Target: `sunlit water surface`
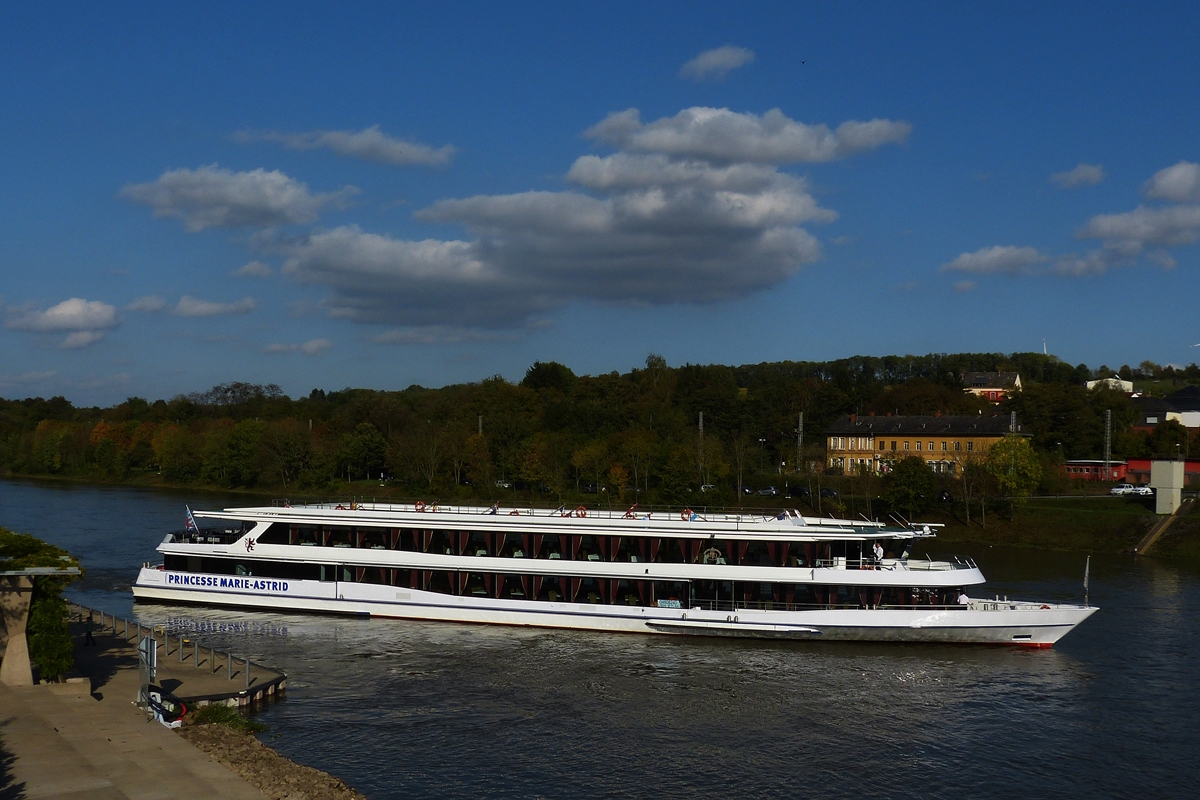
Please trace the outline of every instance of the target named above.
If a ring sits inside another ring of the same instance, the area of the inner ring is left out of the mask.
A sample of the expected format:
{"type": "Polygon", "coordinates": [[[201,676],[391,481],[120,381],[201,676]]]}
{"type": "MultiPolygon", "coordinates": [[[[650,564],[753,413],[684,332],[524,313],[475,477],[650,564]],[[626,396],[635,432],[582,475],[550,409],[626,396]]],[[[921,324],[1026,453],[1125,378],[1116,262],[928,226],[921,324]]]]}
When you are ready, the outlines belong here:
{"type": "MultiPolygon", "coordinates": [[[[729,641],[392,621],[133,604],[129,588],[141,561],[150,560],[165,531],[181,528],[184,502],[205,509],[258,501],[242,497],[0,481],[0,526],[34,534],[80,555],[89,575],[69,592],[81,602],[180,631],[199,631],[203,641],[282,669],[290,676],[287,698],[258,713],[270,727],[263,740],[294,760],[334,773],[372,798],[512,796],[575,797],[783,796],[930,797],[1196,797],[1200,792],[1199,572],[1192,567],[1114,556],[1093,558],[1091,601],[1103,609],[1050,651],[978,647],[729,641]]],[[[1082,601],[1083,555],[978,547],[972,552],[990,581],[984,593],[1042,600],[1082,601]]]]}

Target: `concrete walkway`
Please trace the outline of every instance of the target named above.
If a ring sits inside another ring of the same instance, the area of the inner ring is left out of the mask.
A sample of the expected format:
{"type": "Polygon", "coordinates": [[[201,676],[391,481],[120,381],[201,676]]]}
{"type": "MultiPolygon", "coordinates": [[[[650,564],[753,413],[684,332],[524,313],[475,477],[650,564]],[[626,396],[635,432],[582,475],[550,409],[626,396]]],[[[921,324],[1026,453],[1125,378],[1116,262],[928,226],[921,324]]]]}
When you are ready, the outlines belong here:
{"type": "MultiPolygon", "coordinates": [[[[92,672],[87,681],[13,688],[0,685],[0,800],[47,797],[84,799],[210,797],[262,800],[266,796],[158,722],[147,722],[144,714],[133,704],[140,684],[136,658],[131,647],[113,636],[96,636],[98,647],[88,649],[80,662],[92,672]]],[[[76,645],[79,656],[86,652],[76,645]]]]}

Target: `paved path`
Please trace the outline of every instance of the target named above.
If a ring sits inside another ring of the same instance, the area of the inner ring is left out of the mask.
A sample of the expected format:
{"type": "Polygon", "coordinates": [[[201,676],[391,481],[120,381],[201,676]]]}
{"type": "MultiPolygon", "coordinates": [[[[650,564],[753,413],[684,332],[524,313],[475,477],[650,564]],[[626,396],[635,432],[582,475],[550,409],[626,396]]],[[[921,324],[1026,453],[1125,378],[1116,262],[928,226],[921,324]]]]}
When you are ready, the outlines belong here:
{"type": "Polygon", "coordinates": [[[197,797],[263,800],[266,796],[158,722],[148,722],[132,701],[137,697],[139,677],[133,648],[113,636],[97,636],[98,648],[77,648],[81,662],[91,673],[91,681],[14,688],[0,685],[0,800],[49,797],[91,800],[197,797]]]}

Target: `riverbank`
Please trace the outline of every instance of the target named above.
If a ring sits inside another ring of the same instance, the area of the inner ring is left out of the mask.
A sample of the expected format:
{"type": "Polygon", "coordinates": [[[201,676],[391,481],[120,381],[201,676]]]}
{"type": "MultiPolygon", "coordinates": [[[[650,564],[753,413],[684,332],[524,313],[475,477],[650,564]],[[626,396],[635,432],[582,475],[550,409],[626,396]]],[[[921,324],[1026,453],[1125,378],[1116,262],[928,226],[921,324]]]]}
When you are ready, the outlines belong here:
{"type": "MultiPolygon", "coordinates": [[[[98,625],[94,632],[95,646],[82,646],[87,632],[84,621],[71,623],[76,657],[76,676],[67,682],[0,688],[0,797],[69,797],[140,798],[171,796],[170,786],[186,786],[188,794],[250,800],[360,800],[364,797],[330,774],[290,761],[247,733],[219,724],[188,725],[174,732],[151,720],[131,701],[137,696],[140,679],[136,650],[126,637],[98,625]]],[[[208,663],[217,653],[201,650],[200,667],[162,655],[159,660],[159,683],[183,696],[220,693],[226,677],[208,663]]],[[[271,672],[250,679],[256,683],[271,680],[271,672]]]]}
{"type": "Polygon", "coordinates": [[[178,730],[179,736],[216,760],[224,767],[256,788],[272,800],[366,800],[365,796],[349,787],[341,780],[322,771],[298,764],[284,757],[257,739],[253,734],[236,730],[226,725],[213,723],[209,724],[186,724],[178,730]]]}

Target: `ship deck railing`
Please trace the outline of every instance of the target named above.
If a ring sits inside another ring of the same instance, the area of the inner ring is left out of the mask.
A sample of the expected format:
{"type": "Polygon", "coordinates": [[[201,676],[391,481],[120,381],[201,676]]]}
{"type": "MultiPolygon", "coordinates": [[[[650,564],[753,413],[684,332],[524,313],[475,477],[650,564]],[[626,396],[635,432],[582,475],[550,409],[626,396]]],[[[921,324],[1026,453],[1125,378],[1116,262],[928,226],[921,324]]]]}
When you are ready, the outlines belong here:
{"type": "Polygon", "coordinates": [[[791,520],[796,524],[808,526],[829,526],[839,528],[870,528],[891,533],[902,531],[917,538],[933,537],[933,529],[942,527],[941,523],[921,523],[908,526],[865,519],[855,520],[808,515],[791,508],[761,509],[699,505],[692,507],[664,506],[637,504],[625,508],[576,506],[562,505],[556,508],[525,506],[489,506],[442,503],[437,501],[381,502],[363,497],[292,503],[286,498],[272,500],[272,507],[281,508],[379,512],[414,512],[493,516],[580,517],[609,520],[671,520],[715,522],[767,522],[791,520]]]}
{"type": "Polygon", "coordinates": [[[821,610],[902,610],[941,611],[963,611],[972,609],[972,604],[931,604],[925,603],[864,605],[860,602],[836,603],[792,603],[768,601],[715,601],[698,599],[691,602],[689,610],[697,610],[721,612],[758,611],[798,611],[821,610]]]}

